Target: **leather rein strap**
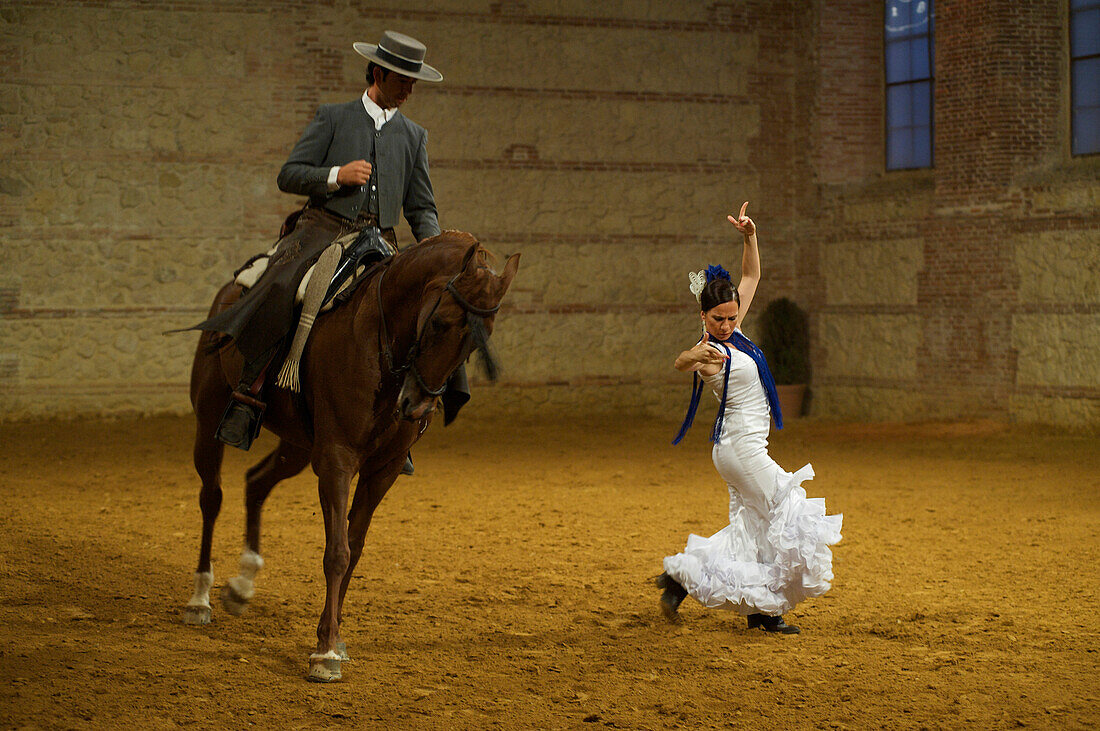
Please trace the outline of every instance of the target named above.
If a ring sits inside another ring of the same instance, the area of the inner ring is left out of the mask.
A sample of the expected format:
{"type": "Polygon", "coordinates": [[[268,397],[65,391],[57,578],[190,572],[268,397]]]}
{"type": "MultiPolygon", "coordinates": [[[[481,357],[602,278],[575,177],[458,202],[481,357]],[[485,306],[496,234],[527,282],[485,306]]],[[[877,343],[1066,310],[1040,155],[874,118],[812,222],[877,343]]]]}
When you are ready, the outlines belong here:
{"type": "Polygon", "coordinates": [[[498,312],[500,308],[500,304],[488,309],[476,307],[467,302],[459,292],[454,284],[459,275],[457,275],[446,283],[446,289],[466,312],[481,317],[488,317],[498,312]]]}
{"type": "MultiPolygon", "coordinates": [[[[416,360],[420,354],[423,329],[418,332],[414,343],[407,354],[405,364],[395,367],[382,301],[382,282],[389,267],[385,267],[379,277],[377,285],[377,291],[379,318],[379,330],[380,346],[391,375],[399,375],[406,371],[410,371],[423,391],[433,397],[442,395],[446,388],[446,381],[437,389],[432,389],[425,383],[416,366],[416,360]]],[[[472,305],[460,294],[455,284],[461,272],[448,281],[445,288],[468,315],[479,317],[487,317],[497,313],[501,304],[491,308],[479,308],[472,305]]],[[[425,325],[439,306],[442,299],[442,292],[425,321],[425,325]]]]}

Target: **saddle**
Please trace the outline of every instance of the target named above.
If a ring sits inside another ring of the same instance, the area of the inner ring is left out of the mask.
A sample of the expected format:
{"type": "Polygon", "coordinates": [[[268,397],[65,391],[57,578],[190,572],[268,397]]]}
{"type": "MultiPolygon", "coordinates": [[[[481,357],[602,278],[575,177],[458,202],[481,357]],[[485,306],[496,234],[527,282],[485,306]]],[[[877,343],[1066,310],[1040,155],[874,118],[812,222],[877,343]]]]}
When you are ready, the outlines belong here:
{"type": "MultiPolygon", "coordinates": [[[[339,257],[335,268],[329,273],[330,285],[325,293],[319,312],[326,312],[344,301],[359,284],[361,276],[370,265],[388,258],[397,253],[397,249],[382,238],[378,228],[368,227],[360,231],[351,233],[335,239],[326,251],[333,250],[339,257]]],[[[268,251],[252,257],[234,273],[234,282],[246,290],[254,286],[266,270],[277,248],[277,244],[268,251]]],[[[321,261],[320,257],[306,272],[299,284],[295,296],[295,305],[304,305],[306,293],[321,261]]]]}
{"type": "MultiPolygon", "coordinates": [[[[295,294],[295,302],[301,306],[294,337],[277,379],[278,385],[296,392],[301,388],[298,373],[301,359],[311,330],[317,316],[349,298],[352,291],[365,279],[368,268],[393,256],[397,250],[382,238],[380,228],[369,226],[361,230],[338,238],[323,251],[315,263],[306,271],[295,294]]],[[[248,274],[262,266],[265,270],[270,259],[254,261],[247,271],[248,274]]],[[[244,286],[240,279],[246,272],[240,272],[234,281],[244,286]]],[[[262,270],[256,276],[257,281],[262,270]]]]}
{"type": "MultiPolygon", "coordinates": [[[[372,226],[337,238],[327,245],[299,281],[293,301],[299,306],[295,334],[277,375],[277,385],[294,392],[300,392],[299,368],[309,335],[318,314],[347,300],[356,287],[368,278],[381,262],[393,256],[397,250],[382,238],[380,229],[372,226]]],[[[265,406],[259,397],[267,369],[279,360],[277,352],[274,358],[264,360],[256,372],[243,374],[241,383],[233,392],[217,433],[218,438],[228,444],[247,450],[258,433],[265,406]]],[[[235,273],[234,282],[247,290],[255,287],[272,263],[272,257],[279,255],[278,245],[272,250],[254,257],[235,273]]]]}

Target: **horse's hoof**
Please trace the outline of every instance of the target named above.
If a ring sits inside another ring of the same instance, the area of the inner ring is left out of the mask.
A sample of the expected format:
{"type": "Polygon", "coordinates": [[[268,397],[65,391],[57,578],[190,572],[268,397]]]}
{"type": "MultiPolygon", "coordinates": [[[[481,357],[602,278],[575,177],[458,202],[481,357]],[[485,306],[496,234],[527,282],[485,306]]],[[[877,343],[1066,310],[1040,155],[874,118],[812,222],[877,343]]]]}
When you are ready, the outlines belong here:
{"type": "Polygon", "coordinates": [[[203,625],[210,624],[211,620],[211,607],[202,605],[188,605],[184,607],[182,617],[183,623],[189,625],[203,625]]]}
{"type": "Polygon", "coordinates": [[[342,680],[341,665],[341,660],[336,658],[311,658],[310,663],[310,668],[307,680],[311,682],[322,683],[336,682],[342,680]]]}
{"type": "Polygon", "coordinates": [[[223,607],[228,613],[234,616],[241,616],[247,609],[249,605],[249,600],[240,596],[231,585],[227,584],[221,587],[220,596],[223,607]]]}
{"type": "Polygon", "coordinates": [[[346,643],[342,641],[335,643],[335,650],[339,657],[339,661],[346,661],[351,660],[347,653],[346,647],[346,643]]]}

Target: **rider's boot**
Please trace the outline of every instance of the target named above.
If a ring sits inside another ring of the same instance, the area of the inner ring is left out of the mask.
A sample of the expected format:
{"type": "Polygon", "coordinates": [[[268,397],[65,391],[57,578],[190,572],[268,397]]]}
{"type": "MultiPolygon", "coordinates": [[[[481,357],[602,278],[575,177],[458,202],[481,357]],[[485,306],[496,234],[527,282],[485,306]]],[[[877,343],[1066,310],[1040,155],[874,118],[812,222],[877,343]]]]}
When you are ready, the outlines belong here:
{"type": "Polygon", "coordinates": [[[233,391],[216,433],[216,438],[228,445],[247,451],[259,433],[266,406],[260,399],[267,371],[272,362],[277,344],[261,357],[246,361],[242,371],[240,383],[233,391]]]}
{"type": "Polygon", "coordinates": [[[251,395],[236,389],[232,394],[221,422],[216,433],[218,439],[228,445],[247,451],[259,433],[266,405],[251,395]]]}

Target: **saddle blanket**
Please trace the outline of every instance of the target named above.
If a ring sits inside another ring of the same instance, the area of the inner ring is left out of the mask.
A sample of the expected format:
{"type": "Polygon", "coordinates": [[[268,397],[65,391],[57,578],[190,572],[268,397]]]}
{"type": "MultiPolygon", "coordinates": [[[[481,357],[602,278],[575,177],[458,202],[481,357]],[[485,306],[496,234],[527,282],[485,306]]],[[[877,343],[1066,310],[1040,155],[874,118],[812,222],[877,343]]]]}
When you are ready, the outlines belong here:
{"type": "MultiPolygon", "coordinates": [[[[235,279],[235,283],[247,290],[254,286],[267,269],[270,259],[276,253],[277,244],[266,253],[257,257],[247,266],[240,270],[235,279]]],[[[308,269],[300,282],[295,295],[295,305],[303,304],[306,290],[314,272],[316,263],[308,269]]],[[[333,245],[338,245],[343,253],[354,243],[358,236],[358,232],[354,232],[338,238],[333,241],[333,245]]],[[[330,310],[336,301],[334,297],[323,305],[320,311],[324,312],[330,310]]],[[[348,277],[337,293],[342,292],[353,281],[354,277],[348,277]]],[[[361,274],[365,267],[361,265],[355,274],[361,274]]]]}

